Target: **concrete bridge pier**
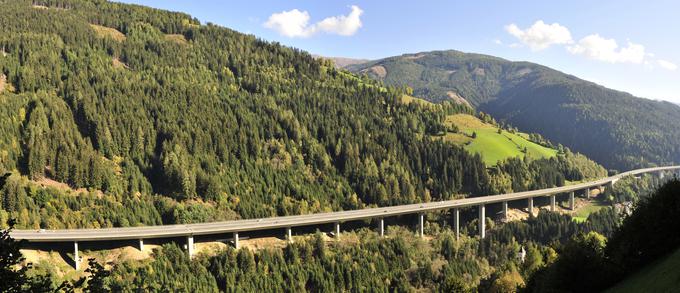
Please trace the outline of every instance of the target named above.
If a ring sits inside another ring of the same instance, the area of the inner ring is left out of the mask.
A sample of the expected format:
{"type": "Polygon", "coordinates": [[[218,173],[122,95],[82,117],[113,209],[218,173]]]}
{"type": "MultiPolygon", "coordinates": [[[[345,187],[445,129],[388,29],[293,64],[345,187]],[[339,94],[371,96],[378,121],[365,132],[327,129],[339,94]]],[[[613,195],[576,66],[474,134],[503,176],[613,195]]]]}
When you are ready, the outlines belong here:
{"type": "Polygon", "coordinates": [[[573,191],[572,190],[569,194],[569,209],[573,211],[574,209],[575,211],[575,195],[573,191]]]}
{"type": "Polygon", "coordinates": [[[507,221],[508,219],[508,202],[506,201],[502,203],[502,215],[504,220],[507,221]]]}
{"type": "Polygon", "coordinates": [[[187,238],[187,249],[188,255],[190,259],[193,257],[194,253],[194,240],[193,235],[188,235],[187,238]]]}
{"type": "Polygon", "coordinates": [[[384,237],[384,218],[380,218],[379,223],[379,229],[380,237],[384,237]]]}
{"type": "Polygon", "coordinates": [[[584,194],[586,199],[590,199],[590,188],[586,188],[584,191],[584,194]]]}
{"type": "Polygon", "coordinates": [[[534,206],[533,205],[533,198],[529,197],[531,198],[528,198],[528,213],[531,215],[533,215],[534,206]]]}
{"type": "Polygon", "coordinates": [[[481,204],[480,206],[479,204],[479,216],[478,229],[480,234],[480,238],[483,239],[485,238],[485,205],[481,204]]]}
{"type": "Polygon", "coordinates": [[[458,208],[454,209],[454,227],[456,238],[456,240],[458,240],[460,236],[460,229],[459,225],[460,219],[460,212],[458,208]]]}
{"type": "Polygon", "coordinates": [[[557,211],[556,210],[556,195],[550,195],[550,210],[553,212],[557,211]]]}
{"type": "Polygon", "coordinates": [[[338,238],[340,237],[340,224],[339,222],[335,222],[334,225],[334,229],[335,237],[338,238]]]}
{"type": "Polygon", "coordinates": [[[75,270],[79,270],[80,266],[80,259],[79,254],[78,243],[76,240],[74,243],[74,264],[75,270]]]}
{"type": "Polygon", "coordinates": [[[143,239],[139,239],[139,245],[138,247],[140,251],[143,251],[144,249],[144,241],[143,239]]]}
{"type": "Polygon", "coordinates": [[[419,235],[420,237],[424,237],[424,213],[420,213],[419,216],[419,235]]]}
{"type": "Polygon", "coordinates": [[[237,231],[238,232],[233,232],[233,240],[235,249],[239,249],[240,245],[239,244],[239,232],[237,231]]]}
{"type": "Polygon", "coordinates": [[[290,243],[294,242],[293,241],[292,236],[292,229],[291,227],[287,227],[286,230],[286,240],[290,243]]]}

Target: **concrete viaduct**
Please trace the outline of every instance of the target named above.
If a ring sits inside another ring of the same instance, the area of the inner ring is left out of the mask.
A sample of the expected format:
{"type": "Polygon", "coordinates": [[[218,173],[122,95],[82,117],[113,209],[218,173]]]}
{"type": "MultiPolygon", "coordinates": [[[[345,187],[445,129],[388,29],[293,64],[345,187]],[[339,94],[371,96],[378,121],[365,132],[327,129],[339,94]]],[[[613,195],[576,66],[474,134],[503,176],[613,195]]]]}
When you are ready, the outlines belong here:
{"type": "Polygon", "coordinates": [[[533,199],[539,197],[550,197],[550,209],[554,211],[556,207],[556,194],[569,194],[569,208],[573,210],[575,193],[581,193],[588,199],[591,189],[606,186],[611,186],[623,177],[649,173],[657,173],[663,177],[665,172],[680,171],[680,166],[668,166],[633,170],[595,181],[560,187],[538,190],[444,201],[345,211],[289,216],[206,223],[115,228],[46,230],[13,230],[10,235],[16,239],[22,239],[32,242],[54,243],[59,242],[74,242],[74,260],[76,269],[79,269],[78,242],[88,241],[101,241],[132,240],[139,241],[139,250],[143,249],[144,239],[185,237],[189,256],[194,255],[194,236],[232,233],[235,247],[239,248],[239,232],[244,232],[275,229],[286,229],[286,239],[291,239],[293,227],[298,227],[333,223],[335,236],[340,234],[340,223],[348,221],[379,219],[379,234],[384,237],[384,218],[388,217],[411,214],[418,214],[419,225],[418,234],[423,235],[425,213],[434,211],[454,209],[454,227],[457,238],[460,232],[459,213],[461,208],[477,207],[479,216],[479,231],[481,239],[485,237],[485,205],[497,203],[502,203],[502,214],[507,217],[508,201],[526,200],[529,213],[533,212],[533,199]]]}

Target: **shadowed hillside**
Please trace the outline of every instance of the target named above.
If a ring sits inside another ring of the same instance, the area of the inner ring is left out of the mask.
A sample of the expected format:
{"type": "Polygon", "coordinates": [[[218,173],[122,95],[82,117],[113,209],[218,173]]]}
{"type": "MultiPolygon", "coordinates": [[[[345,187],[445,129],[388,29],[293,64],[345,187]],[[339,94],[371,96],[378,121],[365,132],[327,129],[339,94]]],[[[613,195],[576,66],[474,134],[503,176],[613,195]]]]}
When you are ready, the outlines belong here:
{"type": "Polygon", "coordinates": [[[555,143],[559,143],[585,154],[609,168],[623,170],[654,164],[662,164],[680,161],[680,149],[676,146],[680,138],[680,108],[675,104],[644,99],[597,85],[537,64],[525,62],[513,62],[490,56],[452,51],[435,51],[392,57],[357,65],[347,66],[350,71],[364,74],[392,85],[407,85],[413,88],[415,96],[438,102],[452,100],[461,103],[468,102],[482,111],[489,113],[500,122],[507,122],[527,132],[539,133],[555,143]]]}

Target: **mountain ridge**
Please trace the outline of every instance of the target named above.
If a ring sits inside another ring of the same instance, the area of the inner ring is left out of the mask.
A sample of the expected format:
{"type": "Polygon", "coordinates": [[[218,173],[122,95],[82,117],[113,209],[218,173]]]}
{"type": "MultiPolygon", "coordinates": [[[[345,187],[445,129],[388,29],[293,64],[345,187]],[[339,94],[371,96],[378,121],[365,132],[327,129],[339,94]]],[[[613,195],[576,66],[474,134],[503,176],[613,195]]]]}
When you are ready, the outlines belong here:
{"type": "Polygon", "coordinates": [[[320,55],[316,54],[312,54],[312,58],[313,57],[317,59],[327,59],[332,61],[336,67],[341,68],[345,68],[352,65],[370,62],[372,60],[366,59],[357,58],[337,57],[333,57],[320,55]]]}
{"type": "Polygon", "coordinates": [[[525,131],[539,133],[552,141],[559,143],[585,154],[611,169],[621,170],[680,161],[680,151],[672,143],[680,139],[680,132],[671,126],[680,124],[680,107],[669,102],[636,97],[628,93],[612,89],[542,65],[524,61],[510,61],[494,56],[450,50],[442,50],[389,57],[346,67],[350,71],[365,75],[391,85],[412,87],[414,95],[435,102],[450,100],[451,93],[460,96],[481,111],[489,113],[502,122],[511,124],[525,131]],[[615,152],[599,147],[598,140],[614,146],[615,152]],[[384,74],[375,74],[376,68],[384,74]]]}

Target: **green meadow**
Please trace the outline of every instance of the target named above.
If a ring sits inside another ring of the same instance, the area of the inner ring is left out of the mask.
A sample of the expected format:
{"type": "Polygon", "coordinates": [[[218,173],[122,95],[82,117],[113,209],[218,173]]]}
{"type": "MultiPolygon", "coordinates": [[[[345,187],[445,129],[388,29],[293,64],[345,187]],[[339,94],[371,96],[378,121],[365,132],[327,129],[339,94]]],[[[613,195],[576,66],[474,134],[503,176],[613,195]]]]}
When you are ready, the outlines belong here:
{"type": "Polygon", "coordinates": [[[498,127],[484,122],[474,116],[466,114],[457,114],[446,117],[445,125],[454,125],[459,128],[459,133],[448,132],[444,134],[443,139],[462,146],[467,150],[474,153],[479,153],[487,166],[495,165],[498,161],[513,157],[518,157],[543,158],[556,156],[558,152],[557,150],[545,147],[528,140],[528,135],[523,133],[513,133],[503,130],[499,134],[498,127]]]}

